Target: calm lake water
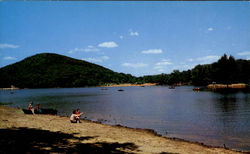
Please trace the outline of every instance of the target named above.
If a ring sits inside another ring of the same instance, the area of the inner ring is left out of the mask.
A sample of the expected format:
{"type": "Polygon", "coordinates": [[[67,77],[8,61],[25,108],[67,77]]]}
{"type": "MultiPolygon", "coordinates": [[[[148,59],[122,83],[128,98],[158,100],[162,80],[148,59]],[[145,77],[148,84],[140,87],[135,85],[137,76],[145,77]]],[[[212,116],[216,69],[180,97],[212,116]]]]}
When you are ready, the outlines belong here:
{"type": "Polygon", "coordinates": [[[56,108],[61,116],[69,116],[73,109],[79,108],[84,112],[87,119],[113,125],[118,124],[125,126],[136,128],[146,128],[155,130],[158,133],[168,137],[175,137],[187,140],[201,142],[208,145],[219,146],[225,145],[230,148],[250,151],[250,93],[245,93],[221,94],[207,91],[199,92],[193,92],[192,87],[186,86],[173,89],[169,89],[163,86],[153,86],[149,87],[122,87],[123,92],[118,91],[119,87],[111,87],[106,90],[102,90],[98,87],[94,88],[71,88],[49,89],[29,89],[15,90],[13,95],[8,91],[0,90],[0,102],[6,103],[11,102],[14,104],[8,106],[16,106],[26,108],[30,101],[34,101],[34,104],[39,103],[42,108],[56,108]]]}

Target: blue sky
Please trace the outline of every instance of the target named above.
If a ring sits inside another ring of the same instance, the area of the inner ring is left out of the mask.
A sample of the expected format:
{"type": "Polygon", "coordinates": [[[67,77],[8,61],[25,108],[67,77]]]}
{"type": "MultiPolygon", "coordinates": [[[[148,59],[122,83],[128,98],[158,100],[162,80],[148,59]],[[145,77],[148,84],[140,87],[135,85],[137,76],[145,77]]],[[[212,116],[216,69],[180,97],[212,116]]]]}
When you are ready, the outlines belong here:
{"type": "Polygon", "coordinates": [[[171,73],[174,69],[183,70],[191,69],[198,64],[205,64],[214,62],[225,53],[233,55],[235,58],[250,59],[250,2],[231,2],[227,1],[217,2],[212,1],[208,2],[184,2],[176,1],[156,2],[152,1],[144,2],[103,2],[99,1],[93,2],[87,2],[0,2],[0,67],[11,64],[33,55],[46,52],[62,54],[71,57],[88,61],[108,68],[117,72],[129,73],[136,76],[160,74],[161,73],[171,73]]]}

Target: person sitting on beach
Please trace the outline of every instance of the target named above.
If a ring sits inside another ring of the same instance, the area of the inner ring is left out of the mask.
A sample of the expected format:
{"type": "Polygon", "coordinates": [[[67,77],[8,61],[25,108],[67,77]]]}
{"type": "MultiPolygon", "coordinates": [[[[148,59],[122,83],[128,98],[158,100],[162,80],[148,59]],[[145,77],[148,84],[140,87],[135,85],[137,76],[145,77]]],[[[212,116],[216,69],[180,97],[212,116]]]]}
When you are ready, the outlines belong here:
{"type": "Polygon", "coordinates": [[[80,120],[76,113],[76,111],[75,109],[70,117],[70,119],[71,123],[75,123],[79,122],[80,124],[80,120]]]}
{"type": "Polygon", "coordinates": [[[76,111],[76,115],[80,118],[81,115],[83,115],[83,112],[80,112],[80,111],[79,107],[76,111]]]}
{"type": "Polygon", "coordinates": [[[31,101],[28,106],[28,108],[34,115],[35,113],[34,114],[33,102],[31,101]]]}
{"type": "Polygon", "coordinates": [[[37,104],[35,110],[37,113],[41,113],[42,112],[40,108],[40,104],[37,104]]]}

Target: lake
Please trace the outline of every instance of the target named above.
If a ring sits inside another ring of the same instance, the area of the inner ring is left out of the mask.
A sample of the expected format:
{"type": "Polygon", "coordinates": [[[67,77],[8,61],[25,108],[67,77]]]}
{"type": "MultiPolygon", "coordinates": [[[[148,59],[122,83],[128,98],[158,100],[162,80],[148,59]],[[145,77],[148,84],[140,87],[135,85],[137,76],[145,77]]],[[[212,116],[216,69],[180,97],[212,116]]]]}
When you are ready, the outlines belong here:
{"type": "Polygon", "coordinates": [[[79,108],[84,112],[87,119],[113,125],[118,124],[134,128],[143,128],[152,129],[163,136],[180,138],[185,140],[201,142],[208,145],[223,147],[224,143],[228,147],[234,149],[250,151],[250,93],[245,93],[241,92],[228,94],[224,94],[207,91],[193,92],[192,86],[183,86],[173,89],[163,86],[152,86],[148,87],[108,87],[106,91],[99,87],[91,88],[69,88],[47,89],[28,89],[14,90],[14,94],[10,94],[10,91],[0,90],[0,102],[5,103],[13,102],[10,106],[26,108],[31,100],[35,104],[39,103],[42,108],[56,108],[61,116],[69,116],[75,108],[79,108]],[[125,91],[117,91],[122,88],[125,91]]]}

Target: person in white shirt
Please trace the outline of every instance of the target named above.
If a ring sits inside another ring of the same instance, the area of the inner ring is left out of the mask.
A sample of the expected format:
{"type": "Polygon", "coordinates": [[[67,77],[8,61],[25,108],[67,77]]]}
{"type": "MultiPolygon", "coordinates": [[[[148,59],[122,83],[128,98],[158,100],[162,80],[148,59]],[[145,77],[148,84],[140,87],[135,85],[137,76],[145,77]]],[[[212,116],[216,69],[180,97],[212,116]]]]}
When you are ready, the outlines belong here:
{"type": "Polygon", "coordinates": [[[80,124],[80,120],[78,115],[77,117],[76,111],[75,109],[70,117],[70,119],[71,123],[75,123],[79,122],[80,124]]]}

